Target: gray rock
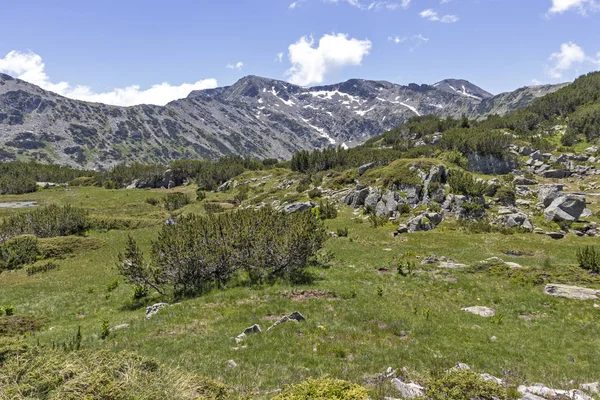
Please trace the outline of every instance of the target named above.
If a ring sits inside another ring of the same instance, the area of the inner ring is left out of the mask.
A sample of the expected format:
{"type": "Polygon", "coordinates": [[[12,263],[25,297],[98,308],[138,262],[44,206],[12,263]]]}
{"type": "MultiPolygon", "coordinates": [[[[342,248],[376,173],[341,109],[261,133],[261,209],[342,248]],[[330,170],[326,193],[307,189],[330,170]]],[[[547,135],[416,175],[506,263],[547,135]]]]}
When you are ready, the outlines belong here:
{"type": "Polygon", "coordinates": [[[511,158],[506,158],[502,159],[491,155],[486,155],[472,154],[467,157],[469,170],[480,173],[487,174],[506,174],[510,172],[518,166],[517,162],[511,158]]]}
{"type": "Polygon", "coordinates": [[[530,179],[520,176],[514,178],[513,183],[516,185],[534,185],[538,184],[538,182],[532,179],[530,179]]]}
{"type": "Polygon", "coordinates": [[[120,330],[127,329],[131,326],[128,324],[122,324],[114,327],[112,327],[108,330],[111,332],[112,332],[120,330]]]}
{"type": "Polygon", "coordinates": [[[288,315],[283,317],[277,321],[271,326],[266,330],[269,331],[275,327],[288,322],[299,322],[303,320],[305,320],[305,318],[302,314],[297,311],[296,311],[288,315]]]}
{"type": "Polygon", "coordinates": [[[548,236],[553,239],[557,240],[562,239],[565,237],[565,234],[561,232],[545,232],[544,234],[548,236]]]}
{"type": "Polygon", "coordinates": [[[557,297],[578,300],[598,300],[600,297],[600,290],[585,288],[574,286],[559,284],[547,284],[544,291],[545,294],[557,297]]]}
{"type": "Polygon", "coordinates": [[[487,307],[481,306],[473,306],[471,307],[463,308],[460,310],[467,312],[487,318],[492,317],[495,315],[495,311],[492,309],[487,307]]]}
{"type": "Polygon", "coordinates": [[[425,231],[429,231],[434,229],[443,221],[443,217],[442,213],[428,212],[411,219],[408,223],[408,229],[410,232],[425,231]]]}
{"type": "Polygon", "coordinates": [[[593,382],[595,383],[584,384],[580,385],[580,389],[581,389],[590,393],[595,394],[600,394],[600,383],[598,382],[593,382]]]}
{"type": "Polygon", "coordinates": [[[550,170],[543,171],[540,175],[545,178],[549,178],[562,179],[569,177],[571,174],[571,172],[564,170],[556,170],[548,169],[550,170]]]}
{"type": "Polygon", "coordinates": [[[306,202],[300,202],[294,203],[287,205],[283,209],[285,213],[290,214],[303,211],[309,210],[316,206],[317,205],[313,202],[309,201],[304,201],[306,202]]]}
{"type": "Polygon", "coordinates": [[[371,191],[365,187],[365,188],[353,191],[344,197],[343,202],[348,205],[354,208],[357,208],[365,205],[365,201],[371,191]]]}
{"type": "Polygon", "coordinates": [[[420,200],[420,195],[422,191],[422,185],[417,185],[401,184],[396,188],[406,196],[406,201],[410,204],[418,204],[420,200]]]}
{"type": "Polygon", "coordinates": [[[408,233],[409,231],[409,229],[407,225],[405,224],[401,224],[398,228],[396,232],[399,234],[408,233]]]}
{"type": "Polygon", "coordinates": [[[585,209],[586,205],[585,196],[568,194],[557,197],[545,210],[544,213],[546,220],[559,222],[562,221],[568,221],[570,222],[577,221],[585,209]]]}
{"type": "Polygon", "coordinates": [[[365,200],[364,205],[367,209],[374,210],[377,206],[381,198],[381,194],[380,193],[376,191],[371,191],[365,200]]]}
{"type": "Polygon", "coordinates": [[[256,324],[252,326],[245,329],[243,332],[246,335],[253,333],[260,333],[261,331],[260,325],[256,324]]]}
{"type": "Polygon", "coordinates": [[[421,386],[417,384],[413,383],[406,383],[397,378],[392,379],[392,383],[404,399],[411,399],[424,396],[425,394],[425,389],[421,386]]]}
{"type": "Polygon", "coordinates": [[[373,162],[360,166],[358,170],[359,174],[359,175],[363,175],[366,171],[375,167],[375,163],[373,162]]]}
{"type": "Polygon", "coordinates": [[[546,185],[540,185],[538,189],[538,198],[540,202],[544,204],[545,207],[548,207],[556,198],[560,196],[564,186],[560,184],[550,184],[546,185]]]}
{"type": "Polygon", "coordinates": [[[158,303],[153,305],[146,308],[146,312],[145,317],[148,320],[162,309],[170,306],[169,304],[165,303],[158,303]]]}
{"type": "Polygon", "coordinates": [[[233,360],[228,360],[227,363],[227,367],[232,368],[234,368],[238,366],[238,364],[233,360]]]}

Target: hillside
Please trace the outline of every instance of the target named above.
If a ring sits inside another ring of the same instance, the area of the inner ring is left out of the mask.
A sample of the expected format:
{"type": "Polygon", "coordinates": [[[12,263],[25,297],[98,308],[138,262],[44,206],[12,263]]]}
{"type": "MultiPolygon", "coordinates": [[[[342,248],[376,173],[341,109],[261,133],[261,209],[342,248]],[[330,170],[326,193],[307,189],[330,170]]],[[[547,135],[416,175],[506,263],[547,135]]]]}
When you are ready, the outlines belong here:
{"type": "Polygon", "coordinates": [[[232,86],[193,92],[185,99],[173,101],[164,107],[144,105],[129,107],[117,107],[68,99],[0,73],[0,160],[32,160],[91,168],[101,168],[124,162],[164,163],[181,158],[213,160],[226,155],[239,155],[247,157],[287,159],[296,151],[333,146],[352,146],[392,128],[414,116],[433,114],[455,117],[466,114],[474,118],[492,112],[502,114],[530,104],[535,99],[561,86],[549,87],[543,91],[530,90],[526,96],[510,95],[495,97],[467,81],[447,80],[432,86],[412,84],[403,86],[381,81],[353,80],[334,85],[306,88],[280,81],[252,76],[244,77],[232,86]]]}

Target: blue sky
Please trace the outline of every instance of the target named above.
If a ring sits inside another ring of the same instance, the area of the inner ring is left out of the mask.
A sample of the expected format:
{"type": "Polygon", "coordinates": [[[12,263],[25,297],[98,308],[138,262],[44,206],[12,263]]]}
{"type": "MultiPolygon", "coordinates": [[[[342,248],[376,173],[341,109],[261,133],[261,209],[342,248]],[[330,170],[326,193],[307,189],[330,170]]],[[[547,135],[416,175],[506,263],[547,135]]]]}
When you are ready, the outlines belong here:
{"type": "Polygon", "coordinates": [[[180,0],[163,1],[149,0],[58,1],[29,0],[8,2],[2,5],[3,21],[0,27],[0,70],[69,97],[127,105],[143,102],[160,104],[186,95],[191,89],[227,85],[248,74],[281,79],[308,86],[342,81],[351,78],[379,79],[400,83],[434,83],[445,78],[464,78],[493,93],[511,90],[527,85],[571,80],[583,73],[600,68],[600,2],[596,0],[389,0],[180,0]]]}

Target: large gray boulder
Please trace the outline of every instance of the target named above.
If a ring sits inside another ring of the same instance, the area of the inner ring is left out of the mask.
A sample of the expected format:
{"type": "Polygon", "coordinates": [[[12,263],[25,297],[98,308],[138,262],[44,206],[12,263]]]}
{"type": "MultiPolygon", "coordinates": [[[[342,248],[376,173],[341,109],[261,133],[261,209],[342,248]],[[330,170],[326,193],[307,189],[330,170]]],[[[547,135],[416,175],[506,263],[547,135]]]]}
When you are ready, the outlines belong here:
{"type": "Polygon", "coordinates": [[[408,228],[409,232],[425,231],[429,231],[435,229],[443,220],[443,216],[441,213],[429,212],[430,213],[425,213],[411,219],[408,223],[408,228]]]}
{"type": "Polygon", "coordinates": [[[382,196],[381,195],[378,191],[371,191],[364,201],[364,207],[370,210],[374,210],[377,206],[382,196]]]}
{"type": "Polygon", "coordinates": [[[545,210],[544,213],[546,220],[558,222],[565,221],[572,222],[577,221],[585,209],[586,205],[585,196],[569,194],[557,197],[545,210]]]}
{"type": "Polygon", "coordinates": [[[285,213],[290,214],[303,211],[309,210],[316,206],[316,203],[315,203],[311,201],[306,201],[304,202],[299,202],[290,204],[285,206],[283,210],[285,213]]]}
{"type": "Polygon", "coordinates": [[[357,208],[365,205],[365,201],[368,196],[370,192],[369,188],[361,188],[363,189],[358,189],[351,192],[343,199],[344,203],[354,208],[357,208]]]}
{"type": "Polygon", "coordinates": [[[550,169],[550,170],[543,171],[540,175],[545,178],[549,178],[562,179],[569,177],[571,174],[571,172],[564,170],[561,169],[555,170],[550,169]]]}
{"type": "Polygon", "coordinates": [[[548,184],[546,185],[540,185],[538,189],[538,200],[544,204],[544,207],[548,207],[554,200],[560,196],[564,186],[560,184],[548,184]]]}
{"type": "Polygon", "coordinates": [[[151,318],[162,309],[170,306],[166,303],[158,303],[153,305],[146,308],[146,312],[145,316],[147,320],[151,318]]]}
{"type": "Polygon", "coordinates": [[[373,162],[360,166],[358,170],[359,174],[359,175],[363,175],[366,171],[375,167],[375,163],[373,162]]]}
{"type": "Polygon", "coordinates": [[[403,193],[405,196],[407,203],[412,204],[418,204],[420,200],[420,196],[422,191],[422,185],[404,184],[400,184],[396,189],[403,193]]]}
{"type": "Polygon", "coordinates": [[[392,216],[394,212],[396,212],[400,203],[403,200],[398,192],[390,190],[387,190],[381,198],[376,207],[375,211],[377,216],[392,216]]]}

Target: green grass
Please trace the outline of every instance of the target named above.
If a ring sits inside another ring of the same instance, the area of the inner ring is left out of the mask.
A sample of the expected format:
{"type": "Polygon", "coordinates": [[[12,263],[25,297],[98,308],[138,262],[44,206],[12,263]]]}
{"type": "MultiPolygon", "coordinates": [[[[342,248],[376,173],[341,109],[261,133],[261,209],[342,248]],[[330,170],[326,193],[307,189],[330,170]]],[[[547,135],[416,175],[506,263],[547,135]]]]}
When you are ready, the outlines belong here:
{"type": "MultiPolygon", "coordinates": [[[[316,280],[308,285],[293,286],[287,283],[256,287],[232,283],[227,289],[214,290],[199,298],[174,300],[151,293],[150,297],[137,303],[132,300],[133,289],[122,281],[111,293],[106,287],[118,277],[116,265],[117,255],[123,248],[130,233],[147,252],[160,226],[144,226],[135,230],[91,231],[66,258],[55,260],[60,269],[27,277],[25,270],[0,274],[0,307],[14,305],[15,315],[38,318],[45,323],[40,331],[27,336],[30,344],[50,345],[69,341],[81,326],[83,348],[90,350],[129,351],[156,359],[165,365],[225,382],[236,394],[270,398],[267,392],[313,377],[326,375],[360,384],[390,367],[397,369],[408,367],[417,378],[464,361],[477,371],[503,377],[503,371],[520,380],[567,388],[570,380],[581,383],[598,379],[597,362],[600,357],[600,315],[591,302],[557,299],[543,294],[543,286],[524,285],[507,274],[486,272],[474,273],[418,265],[421,258],[433,253],[468,265],[493,256],[524,265],[527,273],[545,273],[562,281],[582,282],[600,289],[600,279],[591,276],[587,279],[572,271],[576,247],[596,244],[598,239],[570,236],[558,241],[536,234],[494,234],[470,235],[457,230],[455,222],[445,222],[435,231],[392,237],[396,225],[389,224],[376,229],[343,206],[337,219],[325,221],[329,232],[348,227],[350,237],[330,239],[325,247],[334,257],[329,269],[311,268],[316,280]],[[503,316],[501,324],[460,311],[464,306],[487,305],[503,316]],[[286,323],[271,331],[264,332],[277,318],[299,310],[307,319],[298,324],[286,323]],[[402,277],[395,270],[394,261],[406,257],[418,263],[414,276],[402,277]],[[145,320],[144,306],[162,301],[179,304],[161,311],[150,320],[145,320]],[[239,345],[233,338],[255,322],[263,327],[263,333],[249,336],[239,345]],[[131,328],[112,332],[106,341],[99,338],[104,319],[112,326],[129,323],[131,328]],[[311,299],[290,295],[291,291],[313,290],[311,299]],[[508,257],[504,252],[523,253],[521,257],[508,257]],[[552,266],[546,272],[542,269],[548,259],[552,266]],[[240,367],[228,368],[230,358],[240,367]]],[[[2,201],[37,201],[41,204],[71,204],[90,209],[92,215],[119,218],[139,218],[162,224],[170,213],[144,201],[170,191],[162,190],[110,190],[90,187],[68,190],[52,189],[21,196],[2,196],[2,201]]],[[[276,190],[275,179],[269,179],[263,189],[279,200],[296,189],[276,190]]],[[[395,396],[389,384],[373,388],[372,397],[395,396]]],[[[207,193],[209,201],[227,201],[233,198],[232,193],[207,193]]],[[[202,203],[195,202],[179,210],[183,213],[203,212],[202,203]]],[[[177,189],[194,197],[195,186],[177,189]]],[[[270,174],[248,173],[245,179],[270,174]]],[[[4,215],[19,210],[1,210],[4,215]]]]}

